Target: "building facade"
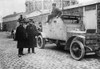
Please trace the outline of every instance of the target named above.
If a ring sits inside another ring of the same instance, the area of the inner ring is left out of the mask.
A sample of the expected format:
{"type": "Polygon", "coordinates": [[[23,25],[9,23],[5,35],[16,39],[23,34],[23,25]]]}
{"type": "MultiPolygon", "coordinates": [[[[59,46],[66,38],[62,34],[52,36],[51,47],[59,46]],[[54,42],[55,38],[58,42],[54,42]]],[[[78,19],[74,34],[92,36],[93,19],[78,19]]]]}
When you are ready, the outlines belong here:
{"type": "Polygon", "coordinates": [[[15,29],[17,29],[15,28],[19,25],[18,20],[18,19],[21,14],[25,14],[23,13],[15,13],[13,14],[8,15],[4,17],[3,16],[3,21],[2,26],[3,26],[2,30],[5,31],[11,31],[15,29]]]}
{"type": "Polygon", "coordinates": [[[56,3],[58,8],[62,8],[68,6],[78,4],[78,1],[76,0],[26,0],[26,4],[25,2],[26,8],[26,13],[30,13],[36,11],[46,10],[50,10],[52,7],[52,3],[56,3]]]}

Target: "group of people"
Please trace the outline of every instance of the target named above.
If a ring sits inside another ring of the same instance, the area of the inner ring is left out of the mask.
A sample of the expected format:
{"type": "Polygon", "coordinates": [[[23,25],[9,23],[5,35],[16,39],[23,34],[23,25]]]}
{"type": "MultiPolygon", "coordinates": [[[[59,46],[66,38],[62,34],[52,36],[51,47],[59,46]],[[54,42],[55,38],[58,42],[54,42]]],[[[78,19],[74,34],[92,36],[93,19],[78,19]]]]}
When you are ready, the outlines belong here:
{"type": "MultiPolygon", "coordinates": [[[[15,40],[19,41],[17,43],[18,52],[18,56],[21,57],[23,54],[24,56],[23,52],[23,48],[28,48],[28,53],[30,53],[30,48],[32,48],[32,53],[35,53],[34,48],[36,45],[36,40],[35,36],[37,36],[39,34],[37,30],[35,24],[34,26],[34,21],[31,19],[30,19],[27,21],[28,20],[22,17],[24,16],[20,15],[20,19],[19,17],[18,21],[20,25],[17,27],[15,40]]],[[[61,16],[62,12],[57,8],[56,7],[56,3],[53,3],[52,6],[52,10],[51,15],[48,16],[48,18],[47,22],[49,22],[49,20],[57,16],[57,17],[61,16]]]]}
{"type": "Polygon", "coordinates": [[[15,39],[17,41],[18,55],[20,57],[25,54],[23,54],[23,49],[26,48],[28,48],[28,53],[30,53],[30,49],[32,49],[32,53],[35,53],[34,47],[36,47],[36,38],[35,37],[39,34],[37,30],[33,20],[31,19],[27,19],[23,18],[23,17],[21,14],[19,20],[18,18],[19,25],[16,30],[16,34],[15,39]]]}

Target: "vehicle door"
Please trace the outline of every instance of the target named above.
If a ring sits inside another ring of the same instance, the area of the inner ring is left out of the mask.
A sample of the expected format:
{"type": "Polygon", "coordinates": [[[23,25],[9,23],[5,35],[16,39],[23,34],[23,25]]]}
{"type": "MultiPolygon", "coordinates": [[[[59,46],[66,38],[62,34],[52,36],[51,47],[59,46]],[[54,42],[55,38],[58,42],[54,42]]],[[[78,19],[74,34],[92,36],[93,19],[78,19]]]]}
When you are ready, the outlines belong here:
{"type": "MultiPolygon", "coordinates": [[[[85,26],[85,29],[97,29],[97,12],[95,6],[93,9],[92,7],[87,10],[85,6],[83,21],[85,26]]],[[[87,8],[88,8],[88,7],[87,6],[87,8]]]]}

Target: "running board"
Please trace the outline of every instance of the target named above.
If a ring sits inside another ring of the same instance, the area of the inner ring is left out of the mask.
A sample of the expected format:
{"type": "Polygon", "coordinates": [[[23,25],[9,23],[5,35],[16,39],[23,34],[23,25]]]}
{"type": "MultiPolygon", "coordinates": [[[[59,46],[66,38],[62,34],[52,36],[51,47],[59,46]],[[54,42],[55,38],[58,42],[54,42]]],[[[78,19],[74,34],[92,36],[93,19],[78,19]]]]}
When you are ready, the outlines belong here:
{"type": "Polygon", "coordinates": [[[95,53],[96,52],[92,52],[90,53],[86,53],[86,55],[94,55],[95,53]]]}

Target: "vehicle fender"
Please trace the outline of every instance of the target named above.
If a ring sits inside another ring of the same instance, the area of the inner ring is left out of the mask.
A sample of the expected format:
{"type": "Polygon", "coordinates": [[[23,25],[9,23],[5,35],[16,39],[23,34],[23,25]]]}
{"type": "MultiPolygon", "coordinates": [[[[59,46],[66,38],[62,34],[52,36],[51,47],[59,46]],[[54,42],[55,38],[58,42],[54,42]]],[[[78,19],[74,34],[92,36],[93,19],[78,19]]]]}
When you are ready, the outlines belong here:
{"type": "Polygon", "coordinates": [[[84,45],[85,41],[85,36],[79,35],[78,35],[72,40],[78,40],[82,42],[84,45]]]}
{"type": "Polygon", "coordinates": [[[66,43],[65,50],[68,50],[69,49],[72,42],[72,41],[77,40],[81,41],[84,45],[85,41],[85,36],[79,35],[75,36],[73,36],[68,39],[66,43]]]}
{"type": "Polygon", "coordinates": [[[44,38],[46,38],[46,34],[42,32],[41,31],[41,36],[44,38]]]}

